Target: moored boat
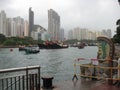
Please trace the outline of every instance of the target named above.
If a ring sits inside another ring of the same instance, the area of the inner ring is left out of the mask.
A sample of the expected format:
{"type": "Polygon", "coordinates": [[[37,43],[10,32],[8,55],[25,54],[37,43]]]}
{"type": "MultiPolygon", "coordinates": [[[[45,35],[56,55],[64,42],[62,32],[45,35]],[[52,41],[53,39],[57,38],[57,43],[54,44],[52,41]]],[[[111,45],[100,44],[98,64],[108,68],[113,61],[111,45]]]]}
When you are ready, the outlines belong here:
{"type": "Polygon", "coordinates": [[[79,49],[83,49],[85,47],[85,43],[80,43],[78,46],[79,49]]]}
{"type": "Polygon", "coordinates": [[[27,55],[28,54],[35,54],[40,52],[40,50],[38,48],[34,47],[26,47],[25,51],[27,55]]]}
{"type": "Polygon", "coordinates": [[[68,45],[59,43],[47,42],[44,44],[38,44],[39,48],[42,49],[57,49],[68,48],[68,45]]]}
{"type": "Polygon", "coordinates": [[[24,45],[22,46],[20,45],[18,49],[20,50],[18,51],[25,51],[25,49],[26,49],[24,45]]]}
{"type": "Polygon", "coordinates": [[[80,45],[79,44],[78,48],[81,49],[85,47],[86,46],[80,45]]]}

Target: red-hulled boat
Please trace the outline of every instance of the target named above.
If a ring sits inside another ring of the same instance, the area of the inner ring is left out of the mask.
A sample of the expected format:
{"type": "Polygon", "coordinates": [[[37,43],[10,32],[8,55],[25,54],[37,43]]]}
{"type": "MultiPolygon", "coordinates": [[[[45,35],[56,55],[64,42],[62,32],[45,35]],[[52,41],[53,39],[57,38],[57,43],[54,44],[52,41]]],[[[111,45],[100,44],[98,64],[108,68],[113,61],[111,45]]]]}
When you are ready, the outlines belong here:
{"type": "Polygon", "coordinates": [[[46,41],[45,44],[38,44],[39,48],[42,49],[57,49],[68,48],[68,45],[57,43],[55,43],[51,41],[46,41]]]}

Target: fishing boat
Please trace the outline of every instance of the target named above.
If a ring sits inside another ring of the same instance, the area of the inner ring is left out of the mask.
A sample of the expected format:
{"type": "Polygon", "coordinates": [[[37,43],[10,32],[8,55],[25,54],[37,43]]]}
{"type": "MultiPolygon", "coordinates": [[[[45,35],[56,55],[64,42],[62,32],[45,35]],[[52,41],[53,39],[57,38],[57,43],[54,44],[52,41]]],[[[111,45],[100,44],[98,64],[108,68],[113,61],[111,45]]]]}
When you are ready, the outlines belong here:
{"type": "Polygon", "coordinates": [[[25,51],[27,55],[28,54],[35,54],[40,52],[40,50],[36,47],[26,47],[25,51]]]}
{"type": "Polygon", "coordinates": [[[61,43],[57,43],[50,41],[48,43],[48,41],[44,44],[38,44],[39,48],[42,49],[57,49],[68,48],[68,45],[61,43]]]}
{"type": "Polygon", "coordinates": [[[20,50],[18,51],[25,51],[25,49],[26,49],[24,45],[20,45],[18,49],[20,50]]]}
{"type": "Polygon", "coordinates": [[[85,43],[80,43],[78,46],[79,49],[83,49],[85,47],[85,43]]]}
{"type": "Polygon", "coordinates": [[[85,47],[84,45],[79,45],[78,48],[81,49],[85,47]]]}

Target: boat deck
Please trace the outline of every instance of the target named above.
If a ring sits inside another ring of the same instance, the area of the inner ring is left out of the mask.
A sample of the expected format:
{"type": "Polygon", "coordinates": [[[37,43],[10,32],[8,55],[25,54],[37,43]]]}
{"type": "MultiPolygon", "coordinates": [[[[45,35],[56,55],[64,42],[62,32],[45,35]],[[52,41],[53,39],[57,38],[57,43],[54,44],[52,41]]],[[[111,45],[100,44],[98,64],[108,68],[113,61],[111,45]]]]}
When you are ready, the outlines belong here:
{"type": "Polygon", "coordinates": [[[109,84],[105,81],[101,81],[100,79],[100,81],[86,80],[79,80],[75,81],[77,80],[73,81],[72,80],[70,81],[65,81],[52,85],[55,87],[52,89],[40,89],[43,90],[120,90],[120,87],[118,87],[114,85],[107,85],[109,84]]]}

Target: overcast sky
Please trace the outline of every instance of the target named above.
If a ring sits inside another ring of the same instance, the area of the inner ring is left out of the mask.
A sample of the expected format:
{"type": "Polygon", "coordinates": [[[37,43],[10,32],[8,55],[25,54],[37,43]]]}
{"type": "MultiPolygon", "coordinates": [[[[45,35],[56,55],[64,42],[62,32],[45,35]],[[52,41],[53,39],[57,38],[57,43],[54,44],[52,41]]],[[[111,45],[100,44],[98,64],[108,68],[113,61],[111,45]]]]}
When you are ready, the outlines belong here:
{"type": "Polygon", "coordinates": [[[11,17],[12,18],[18,16],[20,16],[26,20],[28,20],[28,13],[29,7],[32,7],[33,12],[34,10],[34,15],[35,21],[34,19],[35,24],[38,24],[46,28],[47,30],[48,24],[48,10],[51,9],[55,10],[59,15],[61,19],[61,27],[65,29],[65,31],[71,30],[72,29],[76,27],[85,28],[87,28],[91,30],[100,30],[98,31],[105,29],[111,29],[113,33],[116,29],[116,22],[120,17],[120,7],[118,3],[118,0],[0,0],[0,10],[5,10],[7,17],[11,17]]]}

